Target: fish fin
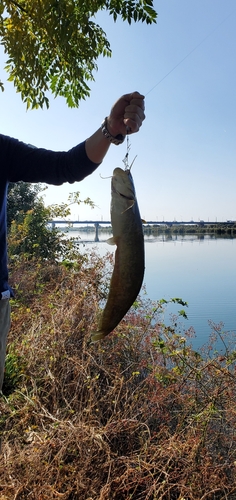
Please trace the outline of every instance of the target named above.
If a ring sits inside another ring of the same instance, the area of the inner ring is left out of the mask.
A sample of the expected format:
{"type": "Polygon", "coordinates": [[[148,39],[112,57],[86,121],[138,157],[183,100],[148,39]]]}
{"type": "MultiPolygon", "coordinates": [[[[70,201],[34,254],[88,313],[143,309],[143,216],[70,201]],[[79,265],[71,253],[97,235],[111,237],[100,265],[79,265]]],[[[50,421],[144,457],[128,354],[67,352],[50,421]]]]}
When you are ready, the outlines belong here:
{"type": "Polygon", "coordinates": [[[133,164],[137,157],[137,155],[136,155],[133,160],[129,168],[129,172],[130,171],[133,165],[133,164]]]}
{"type": "Polygon", "coordinates": [[[106,239],[106,243],[108,243],[110,245],[117,245],[117,238],[113,237],[109,238],[107,241],[106,239]]]}
{"type": "Polygon", "coordinates": [[[120,213],[123,214],[124,213],[133,207],[136,201],[136,199],[134,199],[132,200],[131,201],[130,207],[129,205],[123,212],[120,213]]]}

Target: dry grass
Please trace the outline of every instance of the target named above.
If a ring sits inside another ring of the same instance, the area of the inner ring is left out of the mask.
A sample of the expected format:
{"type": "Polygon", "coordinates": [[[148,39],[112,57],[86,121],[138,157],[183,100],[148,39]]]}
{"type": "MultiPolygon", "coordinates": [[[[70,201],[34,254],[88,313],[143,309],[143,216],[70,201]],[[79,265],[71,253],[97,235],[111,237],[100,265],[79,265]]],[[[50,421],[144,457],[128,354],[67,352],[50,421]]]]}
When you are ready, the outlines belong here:
{"type": "MultiPolygon", "coordinates": [[[[214,346],[210,345],[206,357],[194,352],[188,338],[191,332],[176,334],[176,327],[166,327],[162,324],[161,305],[144,301],[132,309],[114,333],[100,343],[91,344],[90,332],[94,329],[98,313],[98,304],[106,292],[107,283],[104,278],[110,258],[102,260],[92,254],[88,261],[78,263],[77,268],[68,269],[60,265],[22,262],[12,269],[13,282],[19,283],[18,299],[13,305],[12,324],[6,370],[5,396],[0,399],[0,427],[2,438],[2,448],[0,456],[0,500],[49,500],[53,499],[80,500],[236,500],[236,428],[235,353],[227,344],[227,336],[223,336],[224,352],[214,353],[214,346]]],[[[214,327],[211,341],[223,334],[214,327]]]]}

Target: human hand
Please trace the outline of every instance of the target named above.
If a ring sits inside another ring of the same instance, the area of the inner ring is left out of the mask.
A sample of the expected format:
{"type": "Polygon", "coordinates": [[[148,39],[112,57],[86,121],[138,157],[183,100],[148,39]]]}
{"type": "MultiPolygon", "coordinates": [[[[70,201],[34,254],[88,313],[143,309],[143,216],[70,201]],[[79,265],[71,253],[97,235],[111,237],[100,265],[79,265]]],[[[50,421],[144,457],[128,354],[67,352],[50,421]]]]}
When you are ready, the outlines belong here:
{"type": "Polygon", "coordinates": [[[120,134],[125,135],[134,133],[139,131],[139,129],[142,125],[142,123],[145,118],[144,110],[145,110],[144,100],[144,96],[137,92],[132,92],[132,93],[123,95],[113,106],[111,110],[110,114],[107,118],[107,127],[110,134],[115,137],[120,134]]]}

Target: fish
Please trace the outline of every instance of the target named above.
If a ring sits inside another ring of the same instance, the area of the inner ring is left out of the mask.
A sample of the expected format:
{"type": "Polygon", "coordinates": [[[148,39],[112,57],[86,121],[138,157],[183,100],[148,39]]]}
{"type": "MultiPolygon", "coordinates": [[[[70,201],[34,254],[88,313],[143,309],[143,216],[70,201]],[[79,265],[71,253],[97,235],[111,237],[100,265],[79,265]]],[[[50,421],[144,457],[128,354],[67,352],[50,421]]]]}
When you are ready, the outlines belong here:
{"type": "Polygon", "coordinates": [[[136,299],[140,291],[143,282],[145,266],[144,243],[143,227],[141,219],[132,176],[129,168],[125,169],[118,167],[114,169],[111,181],[111,221],[113,237],[106,241],[110,244],[116,245],[114,269],[111,278],[109,291],[106,304],[101,317],[97,331],[92,332],[91,339],[93,341],[101,340],[114,330],[126,314],[136,299]]]}

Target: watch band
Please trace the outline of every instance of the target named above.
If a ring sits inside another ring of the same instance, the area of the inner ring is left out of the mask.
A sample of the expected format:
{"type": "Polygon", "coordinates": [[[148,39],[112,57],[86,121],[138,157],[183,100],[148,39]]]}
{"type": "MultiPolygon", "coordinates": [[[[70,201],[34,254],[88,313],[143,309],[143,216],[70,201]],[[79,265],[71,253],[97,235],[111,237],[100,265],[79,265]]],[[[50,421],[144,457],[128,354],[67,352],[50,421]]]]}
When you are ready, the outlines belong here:
{"type": "Polygon", "coordinates": [[[115,137],[110,134],[107,128],[107,116],[102,123],[101,126],[102,132],[105,137],[112,143],[116,145],[122,144],[124,141],[126,136],[121,134],[119,134],[116,136],[115,137]]]}

